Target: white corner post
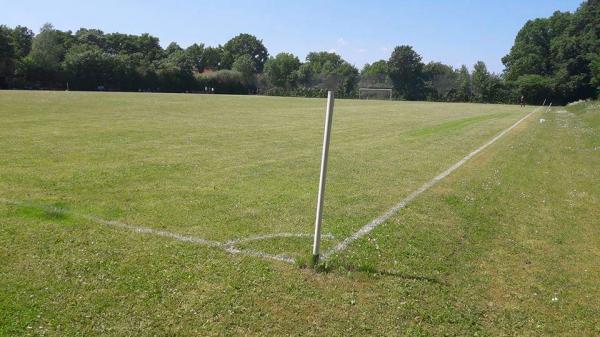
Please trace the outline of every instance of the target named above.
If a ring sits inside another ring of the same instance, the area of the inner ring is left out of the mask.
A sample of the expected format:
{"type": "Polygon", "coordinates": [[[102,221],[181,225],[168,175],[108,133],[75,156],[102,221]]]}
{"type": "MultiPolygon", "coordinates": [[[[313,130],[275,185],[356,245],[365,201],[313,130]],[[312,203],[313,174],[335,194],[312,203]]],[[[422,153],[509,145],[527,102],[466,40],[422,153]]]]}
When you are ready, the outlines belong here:
{"type": "Polygon", "coordinates": [[[321,230],[322,218],[324,199],[325,188],[330,137],[331,132],[334,102],[334,95],[332,91],[328,91],[327,103],[325,120],[323,144],[321,162],[320,176],[318,194],[315,223],[314,241],[312,255],[313,264],[318,264],[320,252],[321,230]]]}

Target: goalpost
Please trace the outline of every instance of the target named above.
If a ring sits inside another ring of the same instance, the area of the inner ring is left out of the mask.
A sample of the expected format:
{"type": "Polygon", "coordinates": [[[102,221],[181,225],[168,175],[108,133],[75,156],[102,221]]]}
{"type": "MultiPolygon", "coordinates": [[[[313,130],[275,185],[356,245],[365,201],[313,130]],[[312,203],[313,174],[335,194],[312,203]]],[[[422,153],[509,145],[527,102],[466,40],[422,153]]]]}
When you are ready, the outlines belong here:
{"type": "Polygon", "coordinates": [[[388,100],[392,100],[393,90],[394,89],[388,88],[359,88],[359,99],[373,99],[388,100]]]}

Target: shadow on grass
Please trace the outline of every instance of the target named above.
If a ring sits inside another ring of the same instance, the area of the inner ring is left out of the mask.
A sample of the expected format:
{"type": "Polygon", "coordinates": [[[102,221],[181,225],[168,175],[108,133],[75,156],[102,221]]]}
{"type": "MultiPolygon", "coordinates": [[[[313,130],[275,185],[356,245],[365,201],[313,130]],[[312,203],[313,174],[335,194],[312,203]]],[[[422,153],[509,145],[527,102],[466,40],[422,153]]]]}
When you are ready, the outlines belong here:
{"type": "Polygon", "coordinates": [[[303,263],[298,264],[300,268],[305,268],[310,267],[317,273],[330,273],[336,271],[351,273],[353,272],[366,274],[372,276],[385,277],[389,277],[412,281],[426,282],[438,285],[448,286],[447,282],[435,277],[420,275],[412,275],[396,271],[380,270],[369,264],[364,263],[359,265],[330,263],[328,260],[314,265],[303,263]]]}
{"type": "Polygon", "coordinates": [[[370,265],[360,265],[358,266],[347,265],[338,267],[349,272],[359,272],[364,273],[375,276],[391,277],[400,279],[416,281],[420,281],[447,286],[446,282],[437,278],[427,276],[419,275],[412,275],[396,271],[383,270],[379,270],[374,267],[370,265]]]}

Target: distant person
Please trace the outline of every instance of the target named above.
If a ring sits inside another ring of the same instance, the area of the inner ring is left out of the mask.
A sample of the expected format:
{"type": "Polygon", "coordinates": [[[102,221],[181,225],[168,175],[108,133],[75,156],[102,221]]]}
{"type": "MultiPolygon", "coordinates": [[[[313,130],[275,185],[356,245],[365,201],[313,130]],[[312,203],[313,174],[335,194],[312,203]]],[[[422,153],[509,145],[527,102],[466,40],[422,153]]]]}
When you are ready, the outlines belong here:
{"type": "Polygon", "coordinates": [[[520,106],[523,107],[525,106],[524,96],[523,95],[521,96],[519,102],[520,100],[520,106]]]}

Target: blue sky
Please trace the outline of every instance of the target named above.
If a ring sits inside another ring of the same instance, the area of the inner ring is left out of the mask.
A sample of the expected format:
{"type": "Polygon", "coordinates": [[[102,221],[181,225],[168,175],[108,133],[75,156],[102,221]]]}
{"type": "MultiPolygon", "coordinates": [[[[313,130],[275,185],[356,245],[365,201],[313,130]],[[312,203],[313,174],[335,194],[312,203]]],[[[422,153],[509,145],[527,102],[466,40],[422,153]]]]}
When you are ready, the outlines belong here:
{"type": "Polygon", "coordinates": [[[25,25],[37,32],[43,23],[49,22],[59,29],[76,31],[79,27],[98,28],[106,32],[120,32],[134,34],[147,32],[160,38],[163,47],[174,40],[184,47],[196,42],[202,42],[208,45],[219,45],[241,32],[253,33],[262,40],[272,55],[282,51],[294,53],[303,59],[309,51],[335,51],[360,68],[366,63],[388,58],[394,46],[405,44],[412,45],[425,61],[440,61],[455,66],[466,64],[470,66],[478,60],[483,60],[493,72],[504,70],[500,60],[509,50],[518,31],[528,19],[550,16],[555,10],[574,11],[583,0],[439,0],[435,1],[401,0],[396,1],[386,0],[355,1],[331,0],[280,1],[268,0],[236,1],[232,0],[206,1],[181,0],[161,1],[156,0],[136,1],[121,0],[85,1],[54,0],[50,1],[16,1],[0,0],[0,24],[13,25],[25,25]]]}

